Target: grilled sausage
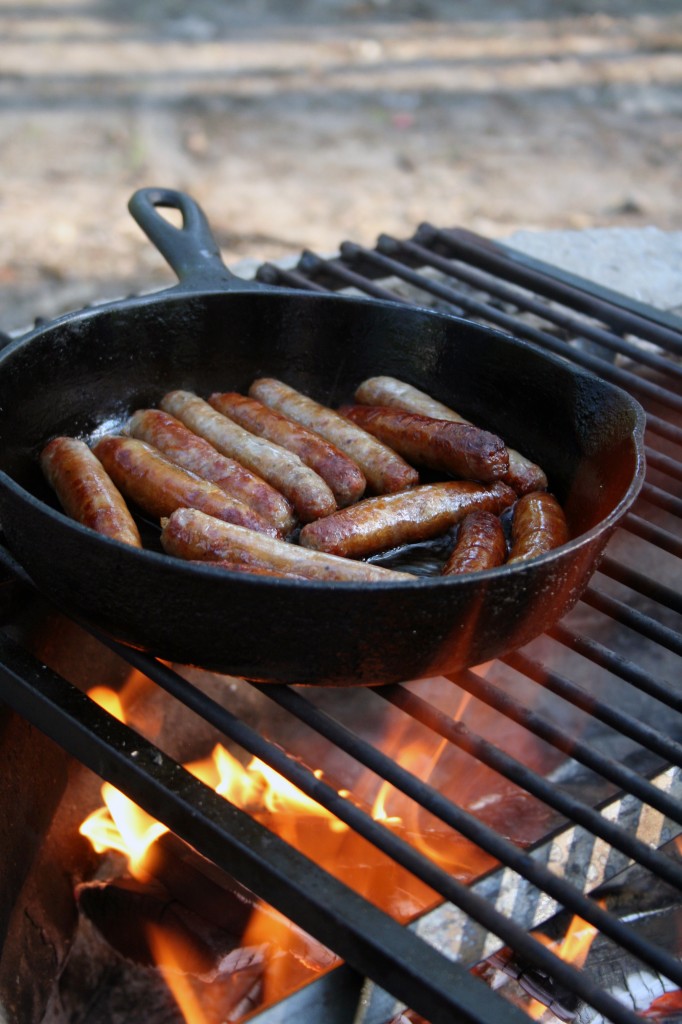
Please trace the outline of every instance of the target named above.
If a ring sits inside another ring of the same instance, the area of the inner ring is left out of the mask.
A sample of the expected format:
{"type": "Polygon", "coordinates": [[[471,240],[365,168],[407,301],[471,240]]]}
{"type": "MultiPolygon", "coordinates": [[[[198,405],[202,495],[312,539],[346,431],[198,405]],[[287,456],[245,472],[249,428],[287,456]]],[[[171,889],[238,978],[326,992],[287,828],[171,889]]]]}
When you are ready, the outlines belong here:
{"type": "Polygon", "coordinates": [[[456,543],[441,571],[443,576],[464,574],[494,568],[504,563],[506,555],[506,539],[500,519],[491,512],[481,510],[473,512],[466,516],[460,524],[456,543]]]}
{"type": "Polygon", "coordinates": [[[73,519],[99,533],[135,547],[142,547],[138,529],[122,495],[99,460],[83,440],[61,436],[55,438],[44,447],[40,456],[40,465],[47,480],[55,492],[66,514],[73,519]]]}
{"type": "Polygon", "coordinates": [[[196,559],[193,559],[197,564],[206,565],[234,572],[247,573],[252,575],[293,579],[306,579],[307,577],[295,572],[262,567],[262,566],[249,565],[232,560],[210,560],[209,562],[196,559]]]}
{"type": "Polygon", "coordinates": [[[206,439],[223,454],[235,459],[260,476],[282,493],[292,504],[300,520],[306,522],[328,515],[337,508],[332,491],[320,476],[304,464],[298,456],[279,445],[251,433],[216,410],[207,402],[191,392],[179,390],[166,394],[160,403],[163,410],[175,416],[193,431],[206,439]]]}
{"type": "Polygon", "coordinates": [[[437,419],[384,406],[355,405],[343,409],[344,415],[391,447],[412,463],[448,473],[456,477],[487,482],[503,478],[508,471],[509,457],[503,441],[495,435],[469,424],[437,419]]]}
{"type": "Polygon", "coordinates": [[[190,473],[169,461],[157,450],[143,441],[126,436],[109,435],[99,439],[93,450],[121,492],[152,517],[159,518],[170,515],[177,507],[196,507],[219,519],[240,525],[270,536],[277,536],[276,528],[243,503],[227,495],[217,486],[190,473]]]}
{"type": "Polygon", "coordinates": [[[360,499],[366,489],[366,480],[358,466],[342,451],[319,435],[252,398],[234,392],[210,394],[208,402],[218,411],[251,432],[267,439],[293,452],[308,466],[321,476],[332,490],[338,507],[344,507],[360,499]]]}
{"type": "Polygon", "coordinates": [[[343,451],[359,466],[367,481],[369,489],[376,494],[392,493],[413,486],[419,482],[418,472],[396,453],[370,434],[339,414],[281,382],[270,378],[262,378],[253,382],[249,391],[250,396],[312,430],[343,451]]]}
{"type": "Polygon", "coordinates": [[[564,544],[569,538],[569,531],[563,510],[557,499],[549,493],[541,491],[528,494],[520,497],[515,507],[512,523],[512,543],[508,563],[528,560],[564,544]]]}
{"type": "Polygon", "coordinates": [[[291,543],[266,537],[249,530],[218,521],[194,509],[179,509],[163,523],[161,541],[166,553],[182,558],[205,561],[230,561],[253,567],[292,573],[310,579],[329,581],[384,582],[414,580],[414,576],[373,565],[356,562],[303,548],[291,543]]]}
{"type": "Polygon", "coordinates": [[[126,426],[129,434],[155,447],[167,458],[182,468],[215,484],[227,494],[249,506],[265,519],[274,525],[281,535],[286,536],[294,528],[295,520],[292,506],[282,494],[264,480],[234,460],[220,453],[208,441],[194,433],[176,418],[159,409],[136,410],[126,426]]]}
{"type": "MultiPolygon", "coordinates": [[[[379,376],[366,379],[356,390],[354,399],[361,404],[390,406],[439,419],[446,419],[454,422],[469,423],[461,415],[413,386],[390,376],[379,376]]],[[[514,449],[508,448],[509,468],[503,479],[520,495],[533,491],[546,489],[549,483],[543,469],[514,449]]]]}
{"type": "Polygon", "coordinates": [[[422,541],[441,535],[472,511],[482,509],[498,513],[516,499],[515,492],[504,483],[480,484],[469,481],[453,481],[420,486],[400,493],[368,498],[325,519],[305,526],[300,535],[301,545],[348,558],[362,558],[404,544],[422,541]]]}

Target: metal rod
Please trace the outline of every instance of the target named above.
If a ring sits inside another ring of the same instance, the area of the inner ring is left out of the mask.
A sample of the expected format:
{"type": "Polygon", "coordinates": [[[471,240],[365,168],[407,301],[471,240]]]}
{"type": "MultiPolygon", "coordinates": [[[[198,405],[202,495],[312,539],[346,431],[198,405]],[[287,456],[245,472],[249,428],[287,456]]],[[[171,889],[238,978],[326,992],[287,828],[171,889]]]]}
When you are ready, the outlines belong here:
{"type": "Polygon", "coordinates": [[[682,823],[682,807],[678,801],[671,799],[630,768],[606,756],[580,739],[567,735],[565,730],[545,717],[525,707],[504,691],[472,672],[466,671],[452,678],[453,682],[474,696],[543,740],[610,781],[623,790],[632,793],[673,820],[682,823]]]}
{"type": "MultiPolygon", "coordinates": [[[[535,294],[515,290],[460,263],[455,264],[413,241],[399,241],[383,234],[379,239],[377,247],[380,252],[392,257],[406,255],[455,279],[459,279],[476,288],[486,291],[524,311],[542,318],[579,338],[588,338],[612,352],[627,356],[637,362],[676,377],[682,377],[682,367],[654,351],[643,349],[597,324],[587,322],[568,314],[556,305],[550,306],[538,300],[535,294]]],[[[680,339],[680,353],[682,353],[682,339],[680,339]]]]}
{"type": "Polygon", "coordinates": [[[638,665],[592,638],[577,634],[560,622],[546,634],[595,664],[618,676],[644,693],[666,705],[676,712],[682,711],[682,696],[673,689],[672,685],[652,676],[638,665]]]}
{"type": "Polygon", "coordinates": [[[406,267],[401,263],[353,243],[341,243],[341,253],[351,260],[361,257],[381,266],[386,273],[398,277],[450,303],[459,311],[463,311],[468,315],[472,314],[513,334],[531,341],[556,354],[569,359],[628,390],[633,394],[649,397],[677,411],[682,411],[682,395],[645,379],[627,370],[577,347],[569,345],[545,331],[539,329],[491,305],[456,291],[448,286],[420,275],[406,267]]]}
{"type": "MultiPolygon", "coordinates": [[[[430,237],[431,243],[441,241],[473,263],[499,276],[577,309],[586,314],[609,323],[624,331],[633,333],[682,354],[682,342],[679,328],[668,327],[637,311],[634,301],[614,293],[607,299],[596,294],[598,287],[591,282],[577,279],[546,264],[503,246],[465,229],[435,229],[423,224],[418,233],[421,238],[430,237]]],[[[607,290],[600,289],[603,296],[607,290]]]]}
{"type": "Polygon", "coordinates": [[[0,670],[4,700],[98,775],[126,792],[132,799],[224,871],[232,875],[359,970],[368,975],[436,1024],[451,1024],[453,1011],[472,1024],[527,1024],[527,1018],[456,963],[450,961],[428,945],[208,787],[127,726],[120,723],[79,690],[40,663],[7,637],[0,634],[0,670]]]}

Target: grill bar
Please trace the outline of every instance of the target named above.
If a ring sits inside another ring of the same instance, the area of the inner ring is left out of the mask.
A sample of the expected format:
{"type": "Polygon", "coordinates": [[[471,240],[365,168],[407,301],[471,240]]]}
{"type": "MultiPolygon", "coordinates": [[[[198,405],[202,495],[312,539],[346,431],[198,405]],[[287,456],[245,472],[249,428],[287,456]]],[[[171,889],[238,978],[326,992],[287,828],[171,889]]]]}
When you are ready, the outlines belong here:
{"type": "MultiPolygon", "coordinates": [[[[126,792],[145,810],[159,818],[159,807],[165,824],[226,872],[231,874],[335,951],[352,966],[380,979],[400,998],[405,999],[436,1024],[449,1024],[454,1012],[471,1024],[519,1024],[527,1018],[458,965],[448,960],[341,883],[198,780],[138,734],[102,710],[82,692],[32,658],[5,637],[0,637],[2,691],[6,701],[100,776],[126,792]]],[[[622,1018],[633,1024],[637,1018],[622,1018]]]]}
{"type": "Polygon", "coordinates": [[[503,662],[578,708],[579,708],[655,753],[675,764],[682,766],[682,745],[632,716],[596,698],[568,679],[555,671],[548,671],[547,667],[538,661],[532,659],[518,650],[503,658],[503,662]]]}
{"type": "MultiPolygon", "coordinates": [[[[407,268],[399,262],[352,243],[343,243],[341,247],[342,254],[347,258],[368,260],[387,274],[397,277],[448,303],[452,310],[491,324],[539,345],[556,354],[566,356],[568,344],[548,332],[518,320],[516,316],[500,310],[491,304],[472,298],[437,281],[433,281],[407,268]]],[[[643,378],[583,349],[572,345],[570,355],[573,361],[628,390],[634,395],[655,400],[678,412],[682,410],[682,396],[668,389],[643,378]]],[[[331,262],[326,265],[326,272],[331,272],[346,283],[357,283],[355,278],[351,282],[349,270],[338,263],[331,262]]],[[[372,294],[366,284],[364,289],[372,294]]]]}
{"type": "Polygon", "coordinates": [[[465,256],[470,263],[484,267],[495,275],[514,282],[576,309],[590,316],[606,321],[624,332],[637,333],[644,338],[682,354],[682,344],[679,333],[679,324],[670,329],[664,322],[666,315],[644,307],[633,301],[580,279],[490,241],[465,229],[439,229],[423,224],[418,233],[419,237],[429,237],[432,245],[435,241],[445,242],[452,252],[465,256]]]}
{"type": "Polygon", "coordinates": [[[473,672],[467,672],[457,677],[457,684],[496,711],[525,728],[530,732],[585,766],[591,769],[626,792],[630,792],[662,813],[676,821],[682,821],[682,808],[679,803],[658,790],[634,770],[605,755],[582,740],[567,735],[564,729],[525,706],[497,687],[482,679],[473,672]]]}
{"type": "Polygon", "coordinates": [[[682,710],[682,699],[669,686],[656,680],[634,663],[589,637],[582,636],[560,624],[549,632],[549,636],[582,655],[594,665],[605,669],[676,711],[682,710]]]}
{"type": "MultiPolygon", "coordinates": [[[[350,964],[360,968],[435,1023],[450,1021],[452,1012],[476,1024],[514,1023],[526,1018],[457,965],[447,961],[394,922],[272,834],[208,788],[133,731],[97,707],[88,697],[18,649],[7,650],[12,641],[0,639],[0,655],[21,664],[21,675],[1,669],[7,700],[100,776],[125,791],[149,813],[159,815],[174,832],[333,949],[350,964]],[[426,982],[418,973],[427,970],[426,982]],[[401,978],[393,977],[400,966],[401,978]]],[[[636,1024],[638,1018],[587,978],[463,886],[350,805],[336,793],[164,665],[111,643],[127,660],[250,751],[266,761],[386,851],[541,969],[571,988],[617,1024],[636,1024]]],[[[493,833],[491,845],[506,849],[510,860],[525,866],[524,875],[577,906],[583,916],[652,966],[682,984],[682,964],[633,933],[628,927],[493,833]]],[[[384,757],[394,782],[421,795],[423,805],[442,814],[449,807],[461,825],[460,811],[384,757]]],[[[280,703],[303,701],[286,688],[266,692],[280,703]]],[[[473,833],[486,831],[473,822],[473,833]]],[[[376,755],[366,749],[368,762],[376,755]]]]}

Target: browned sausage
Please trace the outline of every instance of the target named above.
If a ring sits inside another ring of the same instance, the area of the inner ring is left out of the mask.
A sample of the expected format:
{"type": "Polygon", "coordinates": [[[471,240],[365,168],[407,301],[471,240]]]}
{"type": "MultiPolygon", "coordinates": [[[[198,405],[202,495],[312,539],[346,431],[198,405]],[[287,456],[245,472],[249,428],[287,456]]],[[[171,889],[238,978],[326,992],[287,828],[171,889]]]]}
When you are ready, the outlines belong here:
{"type": "Polygon", "coordinates": [[[192,430],[207,440],[224,455],[235,459],[260,476],[282,493],[292,504],[300,520],[306,522],[328,515],[337,508],[332,491],[320,476],[304,464],[298,456],[279,445],[251,433],[215,409],[207,402],[191,392],[176,390],[165,395],[160,403],[163,410],[176,417],[192,430]]]}
{"type": "Polygon", "coordinates": [[[282,494],[264,480],[234,460],[220,453],[206,440],[193,432],[173,416],[159,409],[146,409],[135,412],[127,424],[127,430],[131,435],[153,446],[175,464],[217,485],[227,494],[249,506],[265,519],[273,524],[282,535],[290,533],[296,523],[292,506],[282,494]]]}
{"type": "Polygon", "coordinates": [[[179,509],[163,523],[161,539],[165,551],[169,554],[186,559],[206,561],[230,561],[253,567],[292,573],[310,579],[329,581],[384,582],[414,580],[414,576],[365,563],[356,562],[300,547],[291,543],[270,538],[230,524],[221,522],[194,509],[179,509]]]}
{"type": "Polygon", "coordinates": [[[460,525],[456,543],[442,570],[443,575],[459,575],[494,568],[504,563],[506,556],[506,539],[500,519],[489,511],[475,511],[466,516],[460,525]]]}
{"type": "Polygon", "coordinates": [[[469,481],[453,481],[420,486],[401,493],[368,498],[325,519],[308,525],[301,530],[300,543],[304,546],[350,558],[362,558],[403,544],[426,540],[440,535],[459,522],[471,511],[483,509],[498,513],[514,501],[517,494],[507,485],[498,481],[492,484],[479,484],[469,481]]]}
{"type": "Polygon", "coordinates": [[[208,401],[218,411],[236,422],[250,432],[266,438],[293,452],[307,465],[324,479],[334,494],[338,507],[344,507],[358,500],[364,493],[367,481],[358,466],[342,451],[319,435],[252,398],[233,392],[210,394],[208,401]]]}
{"type": "MultiPolygon", "coordinates": [[[[356,402],[369,405],[383,405],[398,408],[439,419],[444,419],[462,423],[469,423],[460,414],[434,399],[429,395],[406,383],[390,376],[379,376],[366,379],[355,391],[356,402]]],[[[546,475],[540,467],[514,449],[508,448],[509,467],[504,479],[520,495],[533,491],[546,489],[548,484],[546,475]]]]}
{"type": "Polygon", "coordinates": [[[347,454],[360,468],[366,478],[370,490],[375,494],[392,493],[413,486],[419,482],[418,472],[390,448],[367,432],[336,412],[306,396],[280,381],[269,378],[261,378],[252,383],[249,394],[266,405],[319,434],[347,454]]]}
{"type": "Polygon", "coordinates": [[[214,560],[206,561],[204,560],[192,559],[198,564],[205,566],[208,564],[214,567],[234,572],[247,573],[252,575],[293,579],[305,579],[308,578],[298,573],[242,563],[231,560],[214,560]]]}
{"type": "Polygon", "coordinates": [[[122,495],[99,460],[83,440],[62,436],[53,439],[43,449],[40,456],[40,465],[47,480],[55,492],[66,514],[73,519],[99,533],[135,547],[142,547],[138,529],[122,495]]]}
{"type": "Polygon", "coordinates": [[[177,507],[196,507],[219,519],[234,523],[271,536],[277,536],[276,528],[243,503],[225,494],[219,487],[188,472],[167,460],[161,453],[143,441],[126,436],[109,435],[100,439],[93,449],[118,488],[149,515],[158,518],[170,515],[177,507]]]}
{"type": "Polygon", "coordinates": [[[503,478],[508,471],[509,457],[503,441],[495,435],[469,424],[437,419],[384,406],[355,405],[343,409],[344,414],[354,422],[387,444],[412,463],[448,473],[456,477],[487,482],[503,478]]]}
{"type": "Polygon", "coordinates": [[[563,510],[557,499],[547,492],[535,492],[520,497],[515,507],[512,523],[512,546],[507,563],[529,560],[563,544],[569,539],[569,531],[563,510]]]}

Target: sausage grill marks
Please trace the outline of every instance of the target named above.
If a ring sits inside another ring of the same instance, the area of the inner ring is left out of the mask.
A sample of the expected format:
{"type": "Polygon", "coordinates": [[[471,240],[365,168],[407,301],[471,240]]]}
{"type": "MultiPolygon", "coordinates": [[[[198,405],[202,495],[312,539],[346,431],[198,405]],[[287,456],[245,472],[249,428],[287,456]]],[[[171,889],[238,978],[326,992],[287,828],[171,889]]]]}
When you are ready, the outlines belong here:
{"type": "Polygon", "coordinates": [[[248,397],[232,392],[214,392],[207,400],[183,390],[171,391],[160,400],[160,409],[137,410],[130,418],[125,435],[100,437],[91,450],[82,440],[59,437],[47,444],[39,457],[43,471],[68,516],[109,536],[140,548],[140,536],[124,498],[161,522],[161,546],[169,554],[191,561],[210,562],[223,570],[292,578],[373,582],[414,579],[414,575],[367,563],[361,560],[403,545],[422,542],[457,531],[454,546],[441,571],[444,576],[475,572],[532,558],[566,542],[570,534],[558,499],[547,492],[545,473],[522,455],[506,448],[502,439],[471,424],[424,393],[391,377],[374,377],[360,384],[354,396],[360,404],[333,411],[276,379],[254,380],[248,397]],[[459,478],[420,485],[417,465],[459,478]],[[498,515],[511,508],[511,551],[498,515]],[[292,531],[298,522],[302,527],[296,542],[292,531]]]}

